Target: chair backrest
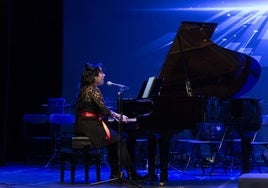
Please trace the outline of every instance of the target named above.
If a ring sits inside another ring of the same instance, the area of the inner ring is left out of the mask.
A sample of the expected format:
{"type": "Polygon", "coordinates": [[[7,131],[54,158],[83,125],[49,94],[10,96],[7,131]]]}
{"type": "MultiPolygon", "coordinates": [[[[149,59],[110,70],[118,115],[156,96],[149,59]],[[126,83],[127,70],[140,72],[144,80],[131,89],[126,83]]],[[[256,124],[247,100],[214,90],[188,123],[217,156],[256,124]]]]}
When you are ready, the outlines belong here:
{"type": "Polygon", "coordinates": [[[97,148],[92,143],[88,137],[84,136],[75,136],[74,131],[75,115],[66,113],[64,114],[52,114],[51,113],[50,118],[51,125],[53,132],[56,148],[57,146],[59,150],[63,150],[67,148],[79,149],[83,149],[84,147],[93,148],[97,148]]]}
{"type": "Polygon", "coordinates": [[[34,114],[24,114],[23,119],[23,123],[35,124],[39,125],[37,124],[41,124],[48,123],[49,122],[49,118],[48,118],[47,114],[38,114],[32,113],[34,114]]]}
{"type": "Polygon", "coordinates": [[[36,137],[41,137],[45,138],[46,137],[50,137],[51,139],[51,134],[49,118],[48,118],[47,114],[36,114],[32,113],[34,114],[24,114],[23,119],[24,132],[24,136],[25,138],[36,137]]]}
{"type": "Polygon", "coordinates": [[[216,140],[220,141],[224,139],[226,132],[226,128],[223,123],[200,123],[197,127],[197,133],[196,137],[201,140],[209,140],[214,141],[212,140],[218,141],[216,140]]]}
{"type": "Polygon", "coordinates": [[[71,147],[72,138],[74,135],[74,128],[75,116],[72,114],[71,114],[63,113],[65,114],[57,113],[56,114],[52,114],[50,115],[50,119],[51,127],[55,144],[55,147],[59,147],[58,148],[63,146],[63,140],[67,140],[65,141],[69,143],[67,143],[66,142],[65,147],[71,147]]]}
{"type": "Polygon", "coordinates": [[[73,124],[75,121],[75,116],[72,114],[66,114],[68,113],[63,114],[59,113],[60,114],[56,113],[54,113],[50,115],[50,122],[56,124],[73,124]]]}
{"type": "Polygon", "coordinates": [[[47,113],[50,114],[60,113],[64,113],[65,105],[65,98],[48,98],[47,105],[47,113]]]}

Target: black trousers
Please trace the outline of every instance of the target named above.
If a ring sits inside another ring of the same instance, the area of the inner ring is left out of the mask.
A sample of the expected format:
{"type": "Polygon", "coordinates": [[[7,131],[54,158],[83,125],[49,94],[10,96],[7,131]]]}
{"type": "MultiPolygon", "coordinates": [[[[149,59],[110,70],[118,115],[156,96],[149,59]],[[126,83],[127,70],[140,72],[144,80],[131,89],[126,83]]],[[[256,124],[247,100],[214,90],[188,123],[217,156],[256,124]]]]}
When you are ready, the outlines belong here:
{"type": "Polygon", "coordinates": [[[148,144],[147,142],[148,148],[147,147],[148,155],[148,175],[152,175],[156,173],[157,163],[157,144],[159,147],[159,158],[160,180],[163,181],[167,181],[168,179],[168,173],[169,151],[169,147],[171,138],[173,133],[170,131],[165,131],[154,133],[156,132],[148,131],[139,132],[137,131],[126,131],[127,137],[127,145],[131,158],[132,161],[135,161],[136,157],[135,147],[136,143],[136,138],[139,137],[147,138],[148,140],[148,144]]]}
{"type": "Polygon", "coordinates": [[[111,169],[111,175],[119,175],[123,168],[129,172],[133,173],[135,172],[135,168],[129,153],[127,148],[127,144],[126,139],[122,139],[122,140],[119,144],[119,140],[118,142],[111,143],[113,144],[108,145],[108,151],[109,161],[111,169]]]}

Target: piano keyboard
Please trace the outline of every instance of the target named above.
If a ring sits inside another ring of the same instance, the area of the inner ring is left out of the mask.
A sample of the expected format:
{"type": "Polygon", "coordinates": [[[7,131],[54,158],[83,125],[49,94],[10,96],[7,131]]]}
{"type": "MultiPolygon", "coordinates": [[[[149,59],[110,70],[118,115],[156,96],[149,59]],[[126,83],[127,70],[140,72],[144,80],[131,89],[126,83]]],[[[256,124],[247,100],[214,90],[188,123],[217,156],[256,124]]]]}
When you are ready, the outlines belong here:
{"type": "MultiPolygon", "coordinates": [[[[137,118],[128,118],[127,121],[122,121],[125,123],[132,123],[137,122],[137,118]]],[[[119,121],[113,118],[108,118],[108,122],[110,122],[119,121]]]]}

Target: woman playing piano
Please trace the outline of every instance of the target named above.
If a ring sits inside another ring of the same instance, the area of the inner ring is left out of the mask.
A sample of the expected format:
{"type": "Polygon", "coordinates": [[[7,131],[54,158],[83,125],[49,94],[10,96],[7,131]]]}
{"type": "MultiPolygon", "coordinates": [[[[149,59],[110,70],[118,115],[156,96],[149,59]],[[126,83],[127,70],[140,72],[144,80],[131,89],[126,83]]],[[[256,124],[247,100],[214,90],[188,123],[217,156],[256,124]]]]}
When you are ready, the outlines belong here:
{"type": "MultiPolygon", "coordinates": [[[[81,76],[80,86],[77,100],[76,109],[75,135],[87,136],[97,148],[108,147],[110,167],[111,167],[111,178],[117,178],[121,170],[118,166],[118,144],[119,138],[118,134],[105,123],[102,118],[104,116],[109,116],[116,119],[120,118],[119,114],[107,108],[104,101],[101,90],[97,87],[103,85],[104,81],[105,74],[103,72],[101,64],[88,64],[88,62],[85,66],[81,76]]],[[[121,151],[122,153],[121,161],[122,167],[126,168],[127,174],[127,178],[134,180],[140,179],[143,177],[137,173],[131,160],[126,146],[126,143],[123,139],[121,151]]],[[[128,118],[123,114],[123,121],[128,118]]]]}

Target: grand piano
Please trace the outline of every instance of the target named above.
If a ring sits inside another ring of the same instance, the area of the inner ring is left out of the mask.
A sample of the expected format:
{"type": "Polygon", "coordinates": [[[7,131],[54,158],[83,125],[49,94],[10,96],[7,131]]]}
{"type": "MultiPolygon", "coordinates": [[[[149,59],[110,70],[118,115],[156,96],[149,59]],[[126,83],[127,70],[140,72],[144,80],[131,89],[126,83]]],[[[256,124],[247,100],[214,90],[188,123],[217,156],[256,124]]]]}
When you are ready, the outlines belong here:
{"type": "MultiPolygon", "coordinates": [[[[217,23],[197,22],[182,22],[175,37],[172,45],[167,55],[164,63],[156,79],[161,81],[161,86],[158,87],[159,91],[145,99],[125,100],[123,105],[124,113],[129,113],[128,109],[133,109],[133,107],[127,108],[134,103],[137,117],[137,123],[140,130],[148,130],[158,133],[169,130],[174,133],[187,129],[194,129],[199,122],[221,122],[228,126],[233,127],[239,134],[244,143],[242,149],[244,153],[249,146],[248,132],[258,130],[262,122],[262,100],[254,98],[241,98],[244,94],[251,90],[258,80],[261,73],[261,68],[258,62],[251,56],[224,48],[214,43],[211,38],[217,26],[217,23]],[[146,104],[147,113],[137,113],[143,111],[143,104],[146,104]]],[[[248,172],[248,156],[242,160],[242,172],[248,172]]],[[[167,162],[164,163],[163,169],[167,169],[167,162]]],[[[164,155],[169,155],[166,150],[164,155]]]]}
{"type": "MultiPolygon", "coordinates": [[[[232,124],[236,124],[242,118],[231,108],[233,107],[238,110],[238,104],[243,109],[243,103],[253,103],[253,108],[257,108],[256,117],[251,118],[257,122],[248,126],[258,128],[261,122],[261,99],[244,99],[240,97],[249,91],[256,83],[260,76],[261,68],[258,62],[253,58],[245,54],[223,48],[212,42],[210,39],[217,25],[216,23],[182,22],[168,54],[157,78],[163,79],[159,95],[150,97],[153,105],[153,108],[150,114],[145,117],[140,116],[139,123],[143,128],[164,129],[168,128],[176,130],[195,127],[197,121],[209,121],[208,107],[206,103],[216,98],[216,100],[220,99],[220,104],[224,104],[222,108],[230,108],[229,112],[223,109],[226,114],[217,113],[218,117],[214,117],[221,121],[227,121],[232,124]],[[175,117],[179,125],[174,127],[174,119],[171,117],[175,117]],[[233,106],[234,102],[237,106],[233,106]]],[[[240,115],[243,116],[242,112],[240,108],[240,115]]]]}

